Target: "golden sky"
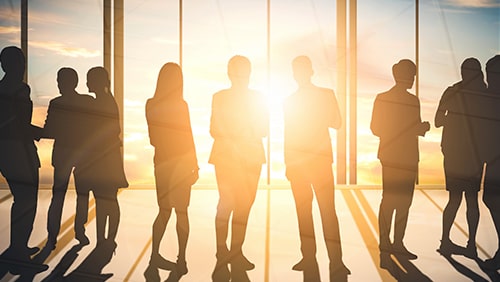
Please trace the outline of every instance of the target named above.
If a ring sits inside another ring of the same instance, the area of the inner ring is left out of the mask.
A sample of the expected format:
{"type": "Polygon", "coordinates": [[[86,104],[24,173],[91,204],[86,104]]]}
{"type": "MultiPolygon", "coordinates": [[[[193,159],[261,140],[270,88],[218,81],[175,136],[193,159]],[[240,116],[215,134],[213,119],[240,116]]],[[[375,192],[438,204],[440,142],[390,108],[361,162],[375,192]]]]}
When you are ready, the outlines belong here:
{"type": "MultiPolygon", "coordinates": [[[[183,19],[183,63],[185,98],[190,107],[192,123],[201,171],[200,183],[214,183],[213,167],[207,163],[212,141],[208,131],[212,93],[229,86],[226,71],[227,60],[237,54],[247,56],[252,62],[251,87],[268,94],[271,113],[271,177],[277,181],[284,179],[284,167],[282,159],[282,134],[281,101],[297,87],[291,75],[290,61],[296,56],[304,54],[311,57],[315,71],[313,83],[336,90],[336,33],[335,4],[324,0],[303,1],[271,0],[271,43],[270,74],[267,68],[266,1],[199,0],[185,1],[183,19]]],[[[152,155],[154,150],[149,144],[144,113],[144,102],[153,95],[159,68],[168,61],[179,62],[178,21],[178,1],[151,1],[128,0],[125,4],[125,135],[125,163],[127,175],[132,184],[153,185],[152,155]]],[[[497,1],[477,0],[438,0],[421,3],[420,34],[420,96],[422,107],[422,118],[432,122],[439,98],[446,87],[458,81],[460,64],[466,57],[477,57],[482,63],[500,51],[500,9],[497,1]]],[[[85,74],[90,67],[102,64],[102,1],[51,1],[29,0],[29,82],[35,107],[33,123],[43,125],[49,100],[58,95],[55,77],[59,67],[70,66],[77,70],[80,77],[79,92],[86,93],[85,74]]],[[[380,166],[376,156],[378,141],[369,131],[369,121],[375,95],[392,87],[391,66],[402,58],[415,59],[414,1],[388,0],[375,1],[359,0],[358,8],[358,184],[380,183],[380,166]]],[[[420,141],[421,154],[420,173],[421,183],[443,183],[442,158],[439,144],[442,130],[434,128],[420,141]]],[[[0,40],[2,46],[19,45],[19,4],[15,1],[1,1],[0,6],[0,40]]],[[[52,183],[50,160],[51,140],[37,143],[42,161],[42,183],[52,183]]]]}

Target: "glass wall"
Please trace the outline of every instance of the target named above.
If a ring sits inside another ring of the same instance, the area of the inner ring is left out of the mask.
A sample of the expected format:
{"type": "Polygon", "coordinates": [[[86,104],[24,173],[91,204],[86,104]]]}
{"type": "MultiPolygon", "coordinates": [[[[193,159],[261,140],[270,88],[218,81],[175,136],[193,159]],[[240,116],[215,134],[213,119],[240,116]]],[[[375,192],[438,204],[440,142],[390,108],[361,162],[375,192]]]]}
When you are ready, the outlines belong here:
{"type": "MultiPolygon", "coordinates": [[[[317,0],[309,1],[272,0],[271,5],[271,78],[270,105],[272,109],[271,130],[271,169],[272,183],[287,183],[285,175],[283,144],[283,100],[297,89],[297,85],[293,78],[291,63],[294,58],[300,55],[306,55],[311,58],[314,70],[313,83],[319,86],[336,89],[337,70],[336,65],[336,6],[334,2],[317,0]]],[[[336,132],[332,130],[331,135],[334,148],[336,148],[336,132]]],[[[338,100],[340,93],[336,93],[338,100]]]]}
{"type": "MultiPolygon", "coordinates": [[[[270,53],[268,58],[268,0],[201,0],[183,1],[182,35],[183,41],[180,47],[180,33],[179,1],[142,0],[126,0],[125,5],[125,54],[124,151],[126,171],[132,186],[153,186],[153,149],[149,142],[144,110],[145,101],[153,95],[159,70],[165,62],[180,62],[180,48],[185,81],[184,96],[189,105],[200,167],[200,184],[215,184],[214,167],[207,162],[213,140],[209,133],[209,124],[212,94],[231,85],[227,76],[227,61],[236,54],[247,56],[253,62],[250,87],[267,94],[271,114],[270,159],[270,176],[273,184],[287,184],[284,173],[283,150],[283,100],[297,88],[291,72],[291,62],[298,54],[311,56],[315,73],[313,83],[337,90],[337,38],[336,2],[317,0],[306,1],[270,0],[270,53]]],[[[33,123],[43,126],[48,102],[57,95],[56,74],[60,67],[67,66],[75,68],[80,75],[79,92],[86,93],[85,74],[90,67],[103,64],[103,1],[53,1],[29,0],[29,24],[28,81],[32,90],[31,96],[35,105],[33,123]]],[[[382,0],[378,1],[358,0],[357,31],[357,96],[357,162],[358,184],[381,184],[380,166],[377,156],[378,141],[369,128],[373,104],[376,94],[388,90],[393,84],[391,66],[404,57],[415,60],[415,1],[382,0]]],[[[448,86],[460,80],[460,64],[466,57],[477,57],[485,65],[486,61],[500,50],[500,9],[494,1],[433,1],[420,3],[420,73],[419,93],[422,109],[422,119],[432,122],[441,95],[448,86]]],[[[444,184],[440,147],[441,131],[433,126],[424,138],[420,138],[420,184],[444,184]]],[[[0,41],[3,47],[10,45],[20,45],[20,1],[1,1],[0,6],[0,41]]],[[[52,168],[50,164],[52,141],[43,140],[37,144],[42,162],[41,183],[52,184],[52,168]]],[[[336,131],[332,130],[332,146],[336,149],[336,131]]],[[[267,167],[263,167],[261,180],[265,184],[267,167]]],[[[350,121],[344,116],[345,125],[350,121]]],[[[337,98],[344,93],[336,92],[337,98]]]]}
{"type": "Polygon", "coordinates": [[[152,97],[155,91],[158,74],[164,63],[171,62],[179,63],[179,8],[178,1],[163,1],[159,0],[145,1],[135,0],[131,1],[127,0],[125,4],[124,17],[124,98],[124,154],[126,174],[132,186],[154,186],[153,161],[154,148],[149,143],[148,129],[145,114],[145,108],[146,100],[152,97]]]}
{"type": "MultiPolygon", "coordinates": [[[[237,1],[225,0],[197,0],[195,1],[184,1],[183,69],[185,81],[184,88],[186,100],[190,106],[192,124],[200,169],[200,179],[197,184],[215,184],[215,178],[213,165],[207,163],[213,140],[209,133],[212,95],[220,90],[230,87],[230,82],[227,76],[227,64],[230,58],[235,55],[242,55],[248,57],[252,64],[252,71],[250,79],[250,88],[263,92],[267,92],[266,29],[266,0],[252,0],[237,1]]],[[[266,181],[265,166],[261,175],[261,181],[266,181]]]]}

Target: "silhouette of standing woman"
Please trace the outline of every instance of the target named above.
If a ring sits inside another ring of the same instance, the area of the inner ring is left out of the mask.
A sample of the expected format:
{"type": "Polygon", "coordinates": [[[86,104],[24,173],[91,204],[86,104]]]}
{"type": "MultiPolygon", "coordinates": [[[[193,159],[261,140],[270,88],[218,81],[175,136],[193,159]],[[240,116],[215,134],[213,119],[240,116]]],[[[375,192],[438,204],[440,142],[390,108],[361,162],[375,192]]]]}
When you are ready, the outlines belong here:
{"type": "MultiPolygon", "coordinates": [[[[37,206],[39,171],[40,163],[34,141],[36,134],[40,134],[39,128],[35,129],[31,124],[33,104],[30,98],[30,87],[23,80],[25,69],[25,58],[22,50],[17,47],[11,46],[3,49],[0,54],[0,62],[5,75],[0,81],[0,171],[6,179],[13,197],[10,218],[10,244],[7,250],[1,256],[2,263],[18,263],[22,265],[31,264],[31,255],[39,251],[38,247],[28,248],[28,241],[32,232],[37,206]]],[[[19,269],[15,272],[23,271],[19,269]]]]}
{"type": "Polygon", "coordinates": [[[253,269],[255,266],[243,255],[242,248],[246,232],[249,214],[255,198],[262,165],[266,162],[262,138],[267,135],[269,117],[264,98],[261,94],[248,88],[251,69],[251,64],[247,57],[240,56],[233,56],[228,63],[228,75],[231,82],[231,87],[214,94],[212,102],[212,111],[210,127],[210,132],[214,140],[209,162],[215,165],[215,171],[219,194],[219,198],[215,223],[217,250],[216,256],[217,262],[211,278],[215,281],[229,281],[231,275],[232,281],[247,280],[244,271],[253,269]],[[226,244],[228,234],[229,220],[232,213],[231,232],[231,246],[229,250],[226,244]],[[231,263],[231,274],[228,267],[227,263],[231,263]]]}
{"type": "Polygon", "coordinates": [[[486,66],[487,94],[480,108],[484,116],[480,127],[481,131],[480,136],[483,159],[487,162],[486,171],[484,181],[483,201],[488,208],[492,218],[495,227],[497,239],[497,249],[492,259],[487,259],[485,266],[490,269],[495,271],[500,269],[500,145],[500,55],[496,55],[487,61],[486,66]]]}
{"type": "Polygon", "coordinates": [[[472,258],[477,256],[476,241],[476,236],[479,220],[478,195],[481,180],[482,164],[477,145],[476,135],[473,127],[474,123],[472,110],[479,95],[484,95],[486,88],[480,62],[474,58],[468,58],[461,65],[462,80],[446,89],[441,98],[435,117],[435,127],[443,127],[441,146],[444,159],[444,166],[446,181],[446,189],[449,193],[448,202],[443,212],[443,226],[441,244],[438,251],[444,255],[449,255],[457,250],[456,246],[450,239],[450,232],[464,193],[467,207],[466,212],[469,237],[465,255],[472,258]]]}
{"type": "Polygon", "coordinates": [[[370,128],[374,134],[380,138],[378,157],[382,165],[382,198],[379,210],[379,234],[380,268],[388,268],[391,254],[407,259],[416,259],[418,256],[407,250],[403,242],[408,220],[409,210],[413,197],[419,159],[418,136],[423,136],[430,128],[429,122],[422,122],[420,112],[420,100],[415,96],[407,91],[412,88],[416,73],[416,65],[408,59],[403,59],[393,66],[392,70],[395,84],[391,89],[383,93],[378,94],[374,103],[370,128]],[[389,237],[394,216],[394,239],[392,243],[389,237]]]}
{"type": "Polygon", "coordinates": [[[152,245],[152,251],[149,266],[145,274],[146,278],[154,275],[159,279],[157,268],[168,268],[174,270],[179,277],[187,273],[186,256],[186,249],[189,232],[188,207],[190,200],[191,187],[198,178],[198,166],[191,126],[188,106],[183,97],[183,77],[181,67],[174,63],[167,63],[162,67],[158,76],[156,90],[153,97],[146,102],[146,115],[149,131],[150,143],[155,147],[154,164],[154,170],[156,185],[157,199],[159,207],[159,212],[153,224],[152,245]],[[175,268],[159,254],[159,247],[172,212],[174,208],[177,217],[176,228],[178,239],[178,257],[175,268]]]}
{"type": "Polygon", "coordinates": [[[92,135],[88,136],[86,141],[90,144],[87,158],[74,174],[83,174],[80,178],[83,183],[77,186],[86,186],[93,192],[96,202],[96,218],[97,244],[104,244],[112,248],[116,247],[116,239],[120,218],[120,211],[117,196],[118,189],[128,187],[128,183],[125,176],[123,168],[123,162],[120,151],[122,144],[120,137],[119,110],[114,98],[110,90],[110,83],[107,71],[101,67],[94,67],[89,70],[87,74],[87,84],[89,91],[95,93],[96,97],[93,104],[93,120],[92,122],[94,131],[92,135]],[[106,225],[108,232],[107,237],[106,235],[106,225]]]}

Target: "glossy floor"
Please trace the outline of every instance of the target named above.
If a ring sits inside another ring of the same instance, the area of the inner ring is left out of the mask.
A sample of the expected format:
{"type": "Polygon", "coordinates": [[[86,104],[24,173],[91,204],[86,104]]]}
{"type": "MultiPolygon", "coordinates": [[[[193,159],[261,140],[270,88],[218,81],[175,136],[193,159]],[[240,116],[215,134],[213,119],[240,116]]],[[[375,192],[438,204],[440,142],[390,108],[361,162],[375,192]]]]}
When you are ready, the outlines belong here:
{"type": "MultiPolygon", "coordinates": [[[[447,192],[443,189],[420,187],[415,193],[405,240],[407,247],[418,255],[418,259],[410,262],[394,260],[394,264],[399,270],[390,272],[379,267],[377,215],[381,192],[377,187],[341,186],[336,189],[336,205],[340,223],[344,260],[352,273],[349,277],[349,281],[444,281],[495,281],[500,275],[483,272],[476,261],[455,254],[448,260],[436,252],[441,234],[441,215],[447,200],[447,192]]],[[[250,216],[247,237],[244,247],[245,254],[257,267],[247,273],[251,281],[302,281],[302,274],[291,270],[292,265],[300,259],[298,231],[293,198],[288,187],[263,186],[259,191],[250,216]]],[[[117,240],[118,246],[109,263],[104,266],[102,273],[113,275],[106,281],[145,281],[143,273],[148,264],[151,244],[151,226],[157,211],[155,191],[150,189],[125,189],[120,192],[121,222],[117,240]]],[[[209,281],[215,262],[215,241],[214,220],[218,194],[214,187],[199,187],[193,190],[189,211],[191,231],[188,244],[187,258],[189,273],[182,277],[181,281],[209,281]]],[[[65,203],[62,227],[57,247],[47,259],[48,270],[35,276],[34,281],[42,281],[67,259],[71,249],[77,242],[72,231],[75,206],[75,193],[70,189],[65,203]]],[[[477,239],[479,258],[483,260],[492,256],[496,249],[497,241],[490,215],[484,204],[480,202],[481,216],[477,239]]],[[[34,230],[30,241],[31,245],[43,247],[46,236],[46,219],[51,193],[47,188],[39,191],[39,204],[34,230]]],[[[87,232],[92,243],[80,250],[61,275],[68,276],[80,265],[95,247],[95,208],[92,200],[87,232]]],[[[12,201],[8,190],[0,190],[1,235],[0,252],[8,247],[10,206],[12,201]]],[[[314,213],[318,246],[318,258],[322,280],[328,282],[328,260],[321,232],[321,225],[318,208],[314,205],[314,213]]],[[[177,239],[175,233],[175,217],[171,217],[161,248],[162,255],[175,262],[177,250],[177,239]]],[[[465,245],[467,240],[467,228],[464,204],[462,204],[451,233],[453,241],[460,245],[465,245]]],[[[7,274],[0,281],[17,281],[18,276],[7,274]]],[[[163,281],[169,276],[168,271],[159,271],[163,281]]]]}

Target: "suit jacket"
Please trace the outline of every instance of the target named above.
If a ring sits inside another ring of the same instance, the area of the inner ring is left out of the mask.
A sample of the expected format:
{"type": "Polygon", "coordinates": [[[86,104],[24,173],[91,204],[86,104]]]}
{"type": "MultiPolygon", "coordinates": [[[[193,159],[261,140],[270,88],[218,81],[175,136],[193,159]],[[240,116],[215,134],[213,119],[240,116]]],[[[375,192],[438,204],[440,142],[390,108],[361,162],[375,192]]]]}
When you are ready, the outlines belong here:
{"type": "Polygon", "coordinates": [[[285,100],[284,115],[284,145],[285,163],[287,166],[298,165],[306,165],[311,162],[319,162],[333,164],[333,159],[332,146],[329,132],[329,128],[339,129],[341,125],[341,117],[336,98],[332,90],[311,85],[310,87],[304,87],[300,88],[285,100]]]}
{"type": "Polygon", "coordinates": [[[264,164],[266,160],[262,138],[267,136],[269,128],[269,115],[265,101],[264,96],[257,92],[249,89],[243,93],[239,92],[231,88],[217,92],[213,97],[212,104],[212,111],[210,123],[210,133],[214,141],[209,159],[209,163],[216,165],[219,164],[230,164],[236,162],[244,162],[250,164],[264,164]]]}
{"type": "Polygon", "coordinates": [[[82,95],[75,93],[68,93],[51,100],[47,111],[47,116],[43,130],[42,137],[47,138],[54,139],[52,158],[52,166],[64,165],[75,166],[79,159],[85,155],[84,140],[93,134],[93,129],[91,123],[92,119],[91,115],[93,98],[88,95],[82,95]]]}
{"type": "Polygon", "coordinates": [[[425,132],[422,123],[420,111],[420,103],[417,97],[411,94],[405,90],[401,91],[394,87],[388,91],[377,95],[374,104],[370,128],[374,134],[380,138],[378,153],[378,157],[382,164],[400,168],[417,169],[419,158],[418,135],[424,136],[425,132]]]}

